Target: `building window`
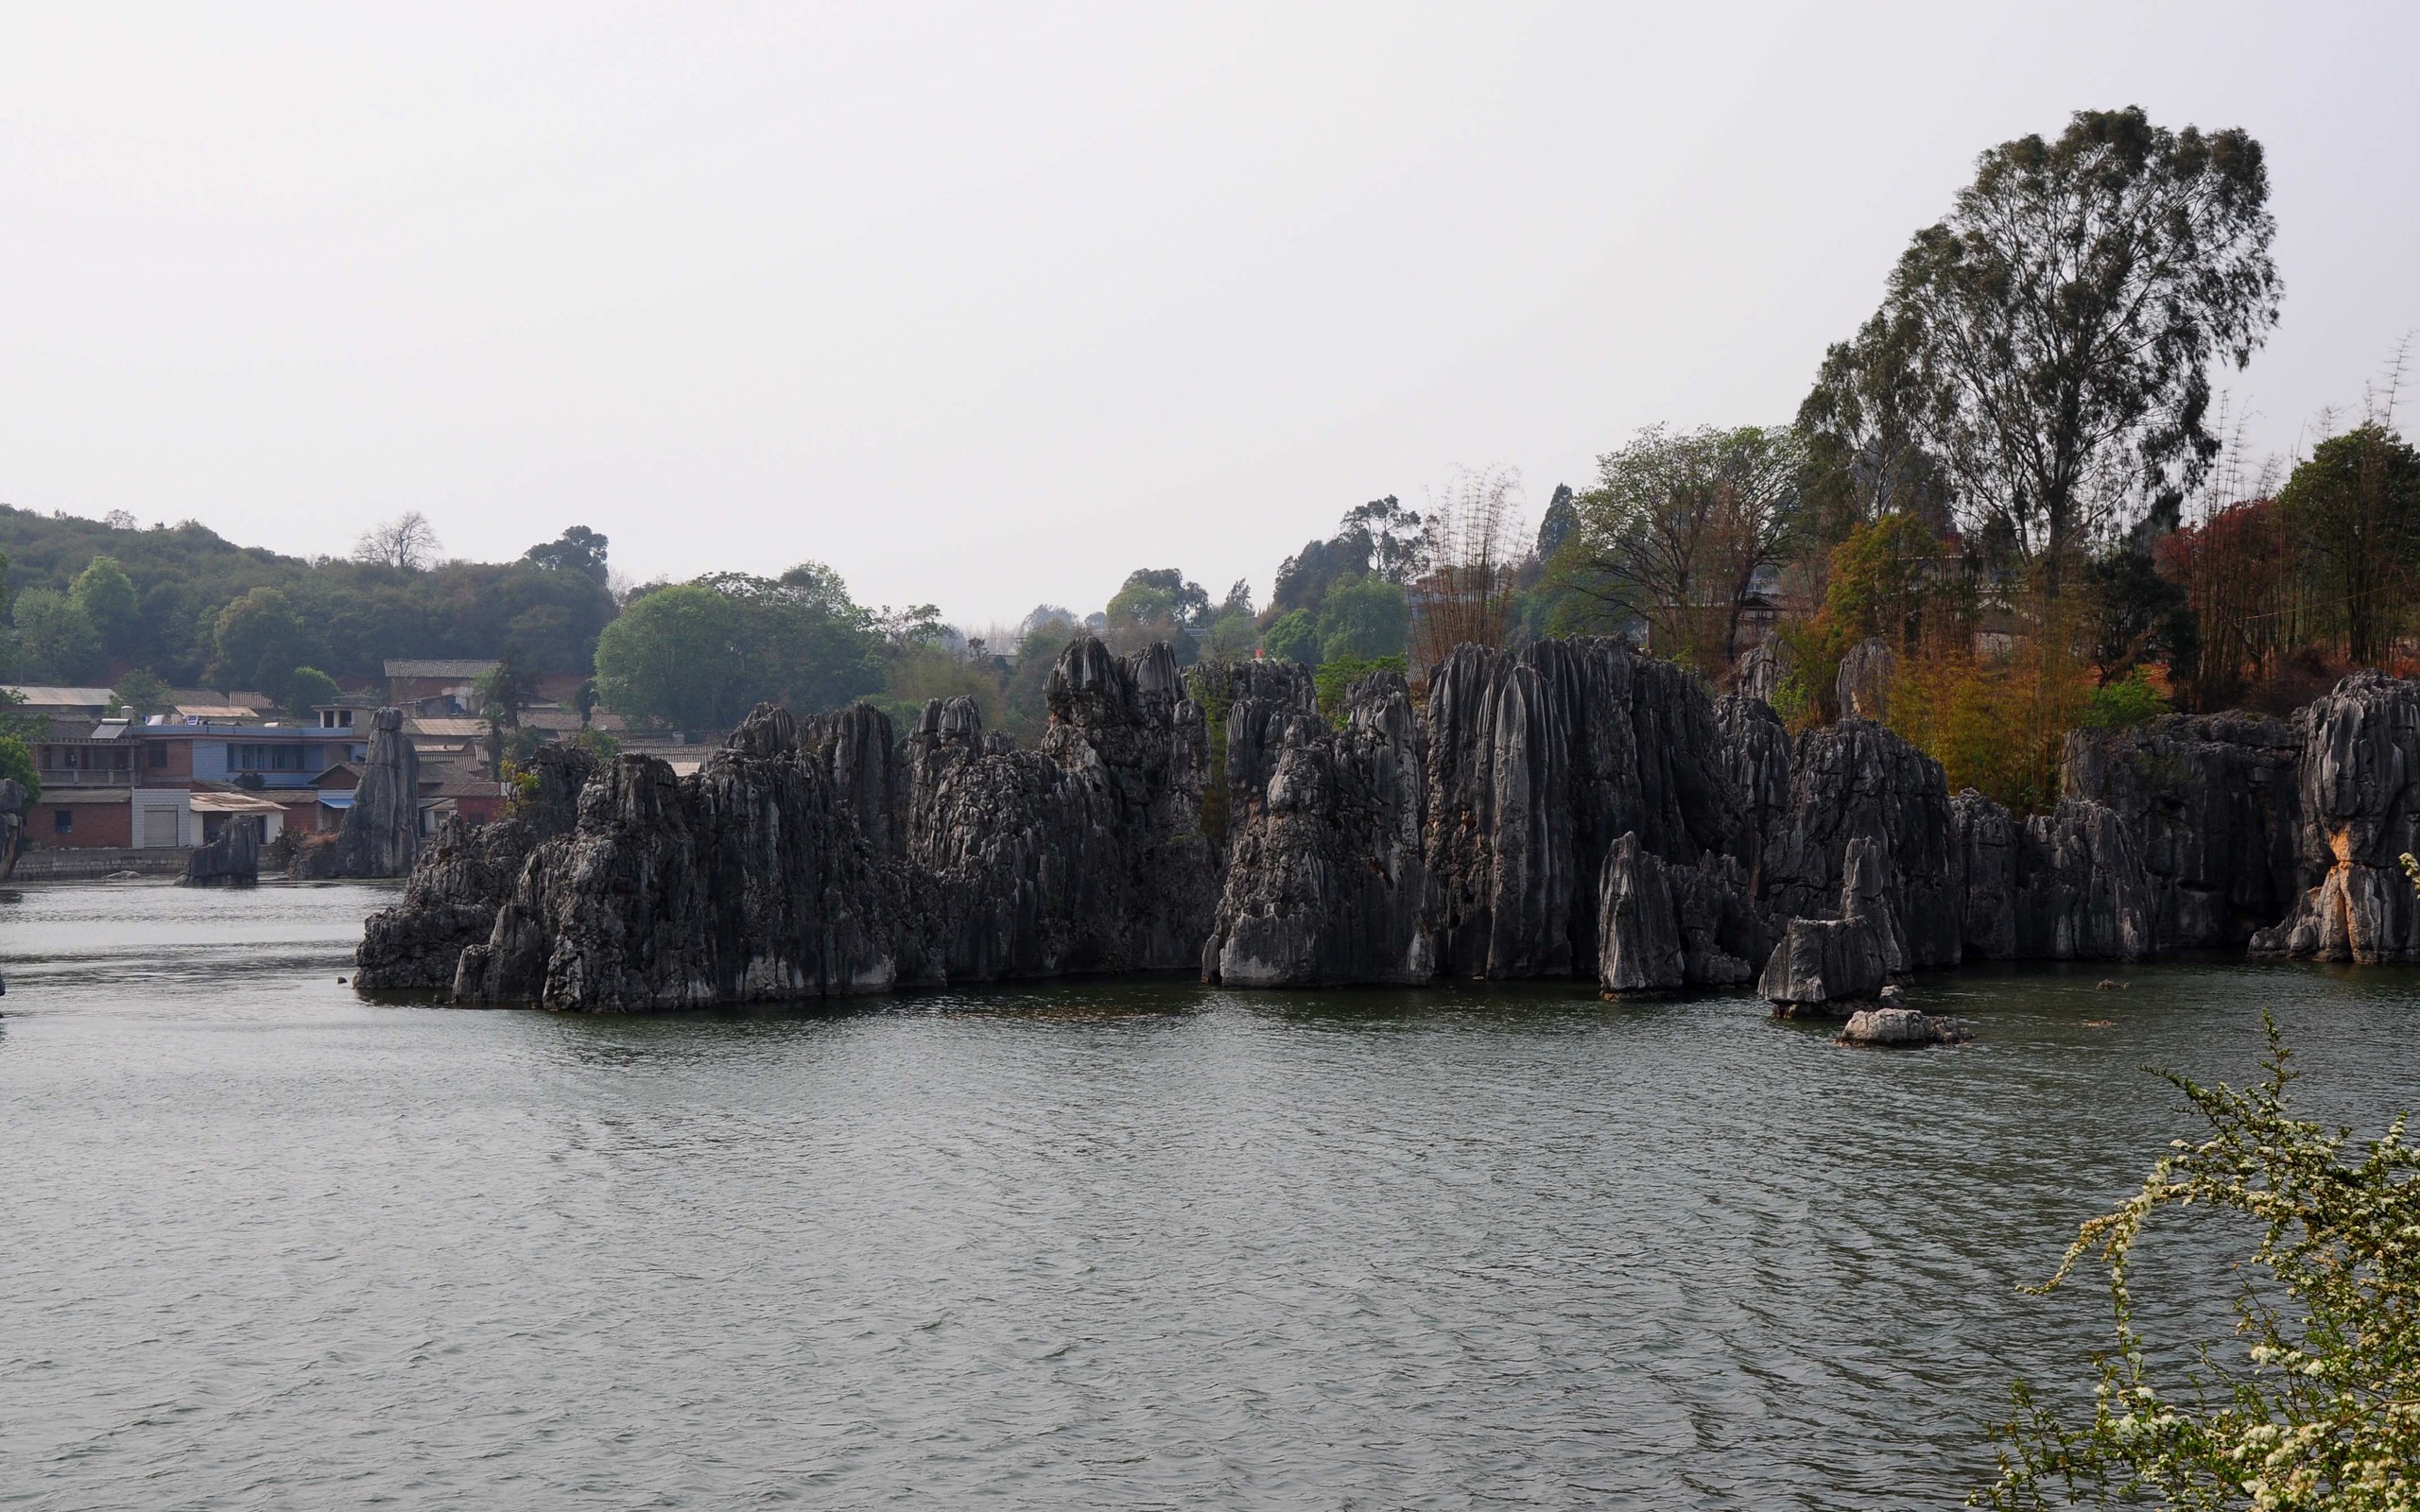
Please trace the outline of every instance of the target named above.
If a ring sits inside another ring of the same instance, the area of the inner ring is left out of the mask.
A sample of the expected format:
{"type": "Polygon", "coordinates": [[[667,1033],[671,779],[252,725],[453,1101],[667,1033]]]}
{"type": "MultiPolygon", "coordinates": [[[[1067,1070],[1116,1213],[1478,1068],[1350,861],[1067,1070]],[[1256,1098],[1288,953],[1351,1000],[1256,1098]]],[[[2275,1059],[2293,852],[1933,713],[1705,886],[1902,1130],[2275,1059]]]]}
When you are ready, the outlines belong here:
{"type": "Polygon", "coordinates": [[[165,743],[155,742],[147,745],[148,757],[147,765],[157,769],[168,765],[168,749],[165,743]]]}
{"type": "Polygon", "coordinates": [[[54,810],[54,833],[66,834],[72,833],[74,816],[72,810],[63,807],[54,810]]]}

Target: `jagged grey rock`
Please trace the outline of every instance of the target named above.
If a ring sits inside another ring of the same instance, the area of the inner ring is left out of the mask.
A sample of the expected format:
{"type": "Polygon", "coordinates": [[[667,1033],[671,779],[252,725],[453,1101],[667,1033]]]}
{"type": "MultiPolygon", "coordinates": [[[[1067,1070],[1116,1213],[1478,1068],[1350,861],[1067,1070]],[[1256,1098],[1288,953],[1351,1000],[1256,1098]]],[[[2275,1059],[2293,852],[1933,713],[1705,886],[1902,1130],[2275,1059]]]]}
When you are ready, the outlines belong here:
{"type": "Polygon", "coordinates": [[[25,815],[29,796],[27,789],[16,780],[0,778],[0,881],[6,881],[11,875],[24,845],[25,833],[25,815]]]}
{"type": "Polygon", "coordinates": [[[1841,1043],[1893,1047],[1914,1047],[1962,1042],[1970,1037],[1953,1020],[1903,1006],[1885,1005],[1853,1012],[1838,1038],[1841,1043]]]}
{"type": "Polygon", "coordinates": [[[1908,970],[1956,966],[1962,957],[1962,881],[1955,866],[1950,802],[1943,768],[1895,733],[1864,718],[1852,718],[1800,735],[1790,755],[1790,805],[1769,831],[1762,868],[1763,895],[1775,919],[1825,917],[1834,911],[1853,842],[1861,838],[1879,844],[1892,913],[1898,924],[1908,970]]]}
{"type": "Polygon", "coordinates": [[[399,903],[370,915],[356,954],[355,986],[370,990],[447,989],[454,985],[463,950],[489,942],[497,913],[539,843],[567,835],[576,828],[579,797],[598,764],[586,749],[551,745],[535,752],[527,766],[532,780],[509,818],[482,825],[453,818],[423,848],[399,903]]]}
{"type": "Polygon", "coordinates": [[[177,885],[183,886],[250,886],[258,883],[260,847],[252,822],[236,816],[224,824],[217,838],[194,849],[187,856],[185,869],[177,885]]]}
{"type": "Polygon", "coordinates": [[[2302,888],[2297,880],[2302,740],[2291,724],[2256,715],[2228,713],[2198,716],[2173,715],[2124,731],[2076,730],[2067,736],[2063,758],[2063,793],[2101,803],[2117,812],[2137,842],[2152,898],[2152,933],[2160,950],[2243,946],[2255,932],[2286,917],[2302,888]]]}
{"type": "Polygon", "coordinates": [[[2284,919],[2251,937],[2251,954],[2370,964],[2420,962],[2420,903],[2400,869],[2399,856],[2420,850],[2420,685],[2365,670],[2352,675],[2294,716],[2302,748],[2296,860],[2306,888],[2284,919]]]}
{"type": "Polygon", "coordinates": [[[2154,953],[2153,901],[2135,837],[2114,809],[2086,799],[2062,799],[2053,813],[2028,817],[2018,843],[2014,916],[2016,954],[2029,959],[2143,959],[2154,953]]]}
{"type": "Polygon", "coordinates": [[[376,710],[360,781],[333,844],[300,849],[294,866],[295,876],[316,878],[371,878],[404,876],[411,871],[419,848],[419,765],[417,751],[403,729],[402,712],[390,707],[376,710]]]}
{"type": "Polygon", "coordinates": [[[1382,671],[1347,690],[1344,728],[1332,733],[1316,714],[1295,712],[1276,718],[1286,697],[1238,699],[1229,714],[1228,771],[1269,774],[1257,789],[1231,785],[1229,820],[1234,835],[1225,886],[1202,955],[1203,979],[1233,986],[1271,987],[1340,983],[1424,984],[1437,970],[1426,929],[1427,873],[1422,849],[1424,792],[1416,726],[1408,687],[1399,674],[1382,671]],[[1249,702],[1251,725],[1239,730],[1235,713],[1249,702]]]}
{"type": "Polygon", "coordinates": [[[1758,644],[1740,655],[1735,667],[1734,691],[1737,694],[1769,704],[1772,702],[1789,670],[1788,655],[1777,632],[1769,630],[1758,644]]]}
{"type": "Polygon", "coordinates": [[[1760,995],[1783,1008],[1807,1008],[1876,997],[1892,975],[1906,970],[1907,948],[1892,901],[1889,852],[1882,840],[1858,835],[1846,843],[1838,918],[1790,917],[1757,985],[1760,995]]]}
{"type": "Polygon", "coordinates": [[[1644,850],[1665,860],[1691,864],[1736,842],[1742,819],[1710,699],[1690,673],[1610,639],[1540,642],[1512,652],[1460,645],[1430,672],[1426,854],[1436,900],[1433,916],[1442,971],[1459,977],[1570,976],[1599,964],[1599,890],[1605,853],[1620,834],[1635,831],[1644,850]]]}
{"type": "Polygon", "coordinates": [[[1840,662],[1836,677],[1835,692],[1840,717],[1879,721],[1888,718],[1891,690],[1898,672],[1899,654],[1885,641],[1871,637],[1852,646],[1840,662]]]}
{"type": "Polygon", "coordinates": [[[2003,805],[1972,788],[1965,788],[1950,799],[1953,890],[1964,957],[2003,961],[2016,956],[2017,855],[2020,827],[2003,805]]]}
{"type": "Polygon", "coordinates": [[[1761,886],[1763,854],[1768,836],[1788,813],[1791,799],[1791,740],[1779,715],[1760,697],[1734,692],[1716,703],[1716,718],[1730,784],[1740,804],[1738,829],[1726,850],[1745,866],[1752,886],[1761,886]]]}
{"type": "Polygon", "coordinates": [[[1754,905],[1744,871],[1734,857],[1709,854],[1695,866],[1667,863],[1642,848],[1635,833],[1625,833],[1607,853],[1599,888],[1600,985],[1613,995],[1672,990],[1684,987],[1743,985],[1754,976],[1752,960],[1763,958],[1771,945],[1761,916],[1754,905]]]}

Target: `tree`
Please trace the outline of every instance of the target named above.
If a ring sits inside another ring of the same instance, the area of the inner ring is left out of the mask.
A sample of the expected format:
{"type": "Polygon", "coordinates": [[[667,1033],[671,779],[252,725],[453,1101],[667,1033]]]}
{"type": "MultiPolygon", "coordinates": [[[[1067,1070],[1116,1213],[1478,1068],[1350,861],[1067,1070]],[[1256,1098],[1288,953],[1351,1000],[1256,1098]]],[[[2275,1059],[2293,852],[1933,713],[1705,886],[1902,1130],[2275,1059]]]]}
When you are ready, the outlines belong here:
{"type": "Polygon", "coordinates": [[[1182,665],[1198,660],[1197,647],[1187,629],[1208,623],[1212,607],[1206,591],[1175,569],[1132,571],[1107,606],[1107,641],[1113,649],[1127,655],[1159,642],[1168,642],[1182,665]]]}
{"type": "Polygon", "coordinates": [[[592,728],[593,714],[599,701],[596,679],[592,678],[583,680],[575,692],[574,706],[579,719],[582,731],[592,728]]]}
{"type": "Polygon", "coordinates": [[[275,695],[282,691],[304,655],[304,631],[291,603],[284,593],[272,588],[256,588],[229,603],[216,618],[213,638],[216,653],[210,673],[222,691],[244,687],[275,695]]]}
{"type": "Polygon", "coordinates": [[[69,597],[89,620],[110,652],[125,652],[140,626],[140,603],[133,584],[114,557],[96,555],[72,583],[69,597]]]}
{"type": "Polygon", "coordinates": [[[1924,448],[1921,425],[1929,400],[1915,368],[1917,325],[1907,312],[1885,311],[1870,318],[1852,342],[1836,344],[1827,351],[1812,391],[1802,404],[1795,423],[1806,450],[1809,524],[1819,541],[1835,544],[1858,525],[1898,513],[1915,518],[1933,533],[1946,532],[1952,523],[1948,481],[1939,460],[1924,448]]]}
{"type": "Polygon", "coordinates": [[[26,789],[26,809],[40,800],[42,789],[36,764],[26,741],[16,734],[0,734],[0,778],[16,780],[26,789]]]}
{"type": "Polygon", "coordinates": [[[1367,542],[1368,571],[1396,585],[1408,584],[1426,573],[1431,565],[1429,545],[1423,515],[1402,506],[1394,495],[1369,502],[1346,512],[1340,521],[1340,539],[1357,538],[1367,542]]]}
{"type": "Polygon", "coordinates": [[[1294,609],[1279,616],[1269,625],[1263,633],[1262,645],[1270,658],[1316,667],[1320,660],[1319,639],[1316,623],[1307,610],[1294,609]]]}
{"type": "Polygon", "coordinates": [[[542,569],[578,573],[601,586],[609,577],[608,556],[609,538],[583,525],[574,525],[566,529],[556,541],[532,546],[524,555],[523,559],[542,569]]]}
{"type": "Polygon", "coordinates": [[[354,555],[356,561],[388,566],[405,572],[418,572],[429,567],[442,548],[428,519],[421,511],[413,510],[373,527],[358,539],[354,555]]]}
{"type": "Polygon", "coordinates": [[[2415,562],[2420,559],[2420,454],[2377,420],[2322,442],[2293,472],[2276,500],[2290,539],[2300,543],[2324,601],[2330,603],[2347,657],[2357,665],[2380,666],[2391,650],[2415,562]]]}
{"type": "Polygon", "coordinates": [[[1340,660],[1363,662],[1403,656],[1409,626],[1409,601],[1403,587],[1374,575],[1342,582],[1329,590],[1317,620],[1319,657],[1322,663],[1340,660]]]}
{"type": "Polygon", "coordinates": [[[24,662],[24,676],[30,680],[49,682],[73,682],[101,675],[106,661],[102,641],[88,616],[71,598],[47,588],[33,588],[19,593],[12,609],[24,662]]]}
{"type": "Polygon", "coordinates": [[[341,696],[341,691],[333,679],[323,672],[310,666],[299,666],[286,679],[285,696],[288,714],[298,722],[310,723],[318,707],[333,704],[341,696]]]}
{"type": "Polygon", "coordinates": [[[121,679],[113,691],[118,704],[128,716],[139,721],[147,719],[152,714],[165,712],[169,706],[170,690],[164,682],[148,670],[137,668],[121,679]]]}
{"type": "Polygon", "coordinates": [[[1542,559],[1550,558],[1578,526],[1579,523],[1574,492],[1567,484],[1558,483],[1542,521],[1537,538],[1537,554],[1542,559]]]}
{"type": "Polygon", "coordinates": [[[597,689],[606,705],[619,712],[683,730],[719,728],[729,705],[736,673],[740,610],[731,599],[703,585],[670,586],[636,599],[601,633],[596,651],[597,689]]]}
{"type": "Polygon", "coordinates": [[[1656,652],[1715,674],[1732,666],[1739,652],[1739,627],[1761,574],[1778,566],[1802,538],[1804,520],[1798,483],[1805,452],[1794,432],[1776,427],[1707,428],[1676,435],[1660,426],[1645,429],[1630,445],[1600,457],[1598,486],[1573,501],[1579,519],[1553,564],[1553,580],[1616,627],[1634,615],[1648,623],[1656,652]]]}
{"type": "Polygon", "coordinates": [[[1979,1504],[2017,1510],[2075,1502],[2219,1507],[2402,1509],[2420,1494],[2420,1158],[2399,1115],[2381,1137],[2362,1143],[2291,1114],[2287,1094],[2296,1074],[2273,1019],[2264,1016],[2269,1040],[2265,1081],[2245,1091],[2169,1076],[2207,1128],[2194,1141],[2174,1140],[2134,1198],[2083,1225],[2043,1293],[2057,1288],[2087,1259],[2104,1270],[2114,1320],[2114,1347],[2099,1353],[2089,1419],[2074,1423],[2018,1382],[1997,1483],[1976,1496],[1979,1504]],[[2185,1222],[2198,1210],[2207,1223],[2231,1216],[2258,1236],[2238,1268],[2251,1275],[2230,1292],[2242,1352],[2204,1342],[2201,1369],[2169,1381],[2155,1362],[2177,1351],[2157,1349],[2138,1327],[2133,1291],[2135,1248],[2150,1222],[2166,1211],[2185,1222]]]}
{"type": "Polygon", "coordinates": [[[1517,579],[1527,550],[1519,508],[1520,480],[1517,472],[1505,468],[1459,472],[1433,501],[1424,520],[1428,570],[1412,586],[1415,651],[1422,665],[1434,666],[1457,644],[1501,645],[1509,629],[1517,599],[1517,579]]]}
{"type": "MultiPolygon", "coordinates": [[[[2197,484],[2221,449],[2208,426],[2210,365],[2222,357],[2243,367],[2275,323],[2282,286],[2269,250],[2273,234],[2262,147],[2241,129],[2169,132],[2131,109],[2078,112],[2055,143],[2031,135],[1988,150],[1947,218],[1916,233],[1893,274],[1883,308],[1844,363],[1866,370],[1826,376],[1817,393],[1889,395],[1888,416],[1840,427],[1841,438],[1884,437],[1896,426],[1945,468],[1972,524],[1996,523],[2056,597],[2063,567],[2096,529],[2197,484]]],[[[1877,475],[1890,475],[1888,445],[1877,475]]]]}

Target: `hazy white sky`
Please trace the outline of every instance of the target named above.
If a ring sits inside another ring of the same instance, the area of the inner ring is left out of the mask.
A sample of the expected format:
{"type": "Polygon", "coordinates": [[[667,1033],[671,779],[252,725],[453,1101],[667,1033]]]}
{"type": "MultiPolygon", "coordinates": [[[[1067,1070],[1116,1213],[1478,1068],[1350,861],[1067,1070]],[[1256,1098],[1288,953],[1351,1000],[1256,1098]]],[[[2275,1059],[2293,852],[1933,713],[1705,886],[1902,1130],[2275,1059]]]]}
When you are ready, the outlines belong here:
{"type": "Polygon", "coordinates": [[[869,602],[935,601],[962,624],[1015,619],[1039,600],[1097,609],[1132,567],[1177,565],[1213,590],[1248,576],[1264,600],[1274,563],[1357,502],[1391,491],[1414,504],[1458,464],[1519,468],[1531,509],[1641,424],[1787,420],[1825,346],[1870,313],[1907,235],[1944,212],[1982,147],[2094,108],[2141,102],[2163,125],[2245,126],[2268,146],[2287,295],[2281,330],[2233,388],[2279,451],[2323,404],[2350,404],[2420,313],[2420,6],[2237,6],[2187,5],[1096,7],[9,7],[0,13],[0,502],[206,524],[240,542],[339,554],[375,518],[423,508],[455,555],[506,557],[577,522],[609,533],[615,567],[637,577],[826,560],[869,602]]]}

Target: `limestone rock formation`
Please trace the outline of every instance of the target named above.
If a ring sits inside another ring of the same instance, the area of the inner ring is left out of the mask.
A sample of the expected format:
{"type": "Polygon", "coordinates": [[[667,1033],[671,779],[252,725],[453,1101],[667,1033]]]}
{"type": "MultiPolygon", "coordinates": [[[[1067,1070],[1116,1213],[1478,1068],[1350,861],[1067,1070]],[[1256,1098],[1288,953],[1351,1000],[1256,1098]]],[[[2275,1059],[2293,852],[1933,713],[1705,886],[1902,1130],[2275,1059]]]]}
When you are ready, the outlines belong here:
{"type": "Polygon", "coordinates": [[[361,779],[333,845],[303,848],[297,852],[293,871],[300,878],[377,878],[407,875],[419,850],[419,763],[416,749],[403,729],[402,712],[389,706],[375,712],[361,779]]]}
{"type": "Polygon", "coordinates": [[[586,782],[573,833],[536,845],[483,941],[461,951],[454,979],[457,999],[596,1010],[787,999],[885,989],[899,983],[990,980],[1076,971],[1197,968],[1218,894],[1219,867],[1200,823],[1209,766],[1204,722],[1165,645],[1121,662],[1089,636],[1071,644],[1053,670],[1047,692],[1052,722],[1036,752],[987,736],[971,700],[934,701],[908,740],[894,747],[888,718],[867,707],[800,723],[779,709],[761,707],[688,779],[649,758],[625,757],[586,782]]]}
{"type": "Polygon", "coordinates": [[[1285,712],[1275,699],[1241,698],[1229,713],[1228,770],[1232,778],[1268,772],[1257,789],[1231,782],[1229,822],[1234,833],[1226,884],[1201,962],[1204,980],[1249,988],[1348,983],[1424,984],[1436,971],[1426,927],[1428,876],[1422,850],[1424,790],[1416,723],[1408,688],[1400,675],[1384,671],[1349,689],[1342,730],[1332,732],[1315,713],[1285,712]]]}
{"type": "Polygon", "coordinates": [[[1956,966],[1962,957],[1962,880],[1954,864],[1951,807],[1943,768],[1891,730],[1863,718],[1848,718],[1832,727],[1802,733],[1791,753],[1789,806],[1769,832],[1762,866],[1763,895],[1777,919],[1829,915],[1847,871],[1849,848],[1858,838],[1878,844],[1891,910],[1899,925],[1909,970],[1956,966]]]}
{"type": "Polygon", "coordinates": [[[2420,850],[2420,685],[2366,670],[2346,678],[2330,693],[2297,713],[2295,726],[2303,747],[2298,785],[2297,863],[2307,887],[2283,921],[2252,936],[2251,953],[2366,964],[2420,962],[2420,902],[2399,868],[2399,855],[2420,850]]]}
{"type": "Polygon", "coordinates": [[[1767,838],[1786,816],[1791,803],[1791,740],[1778,714],[1760,697],[1734,692],[1716,704],[1716,716],[1728,779],[1740,805],[1738,828],[1726,851],[1737,857],[1747,869],[1752,885],[1761,885],[1763,854],[1767,838]]]}
{"type": "Polygon", "coordinates": [[[2144,959],[2155,952],[2154,902],[2136,841],[2116,811],[2088,799],[2062,799],[2053,813],[2027,818],[2016,851],[2014,921],[2016,954],[2027,959],[2144,959]]]}
{"type": "Polygon", "coordinates": [[[1963,958],[2004,960],[2016,956],[2017,853],[2021,828],[2005,807],[1971,787],[1951,797],[1952,873],[1957,881],[1953,890],[1963,958]]]}
{"type": "Polygon", "coordinates": [[[1599,979],[1604,991],[1614,996],[1671,990],[1685,987],[1743,985],[1754,977],[1752,960],[1762,959],[1770,947],[1762,917],[1753,904],[1745,872],[1735,858],[1709,854],[1697,865],[1668,864],[1642,848],[1634,833],[1624,834],[1607,853],[1599,887],[1599,979]]]}
{"type": "Polygon", "coordinates": [[[422,850],[398,905],[370,915],[356,956],[355,985],[365,989],[444,989],[453,987],[463,950],[489,942],[498,912],[539,843],[569,834],[577,823],[579,798],[598,765],[590,753],[577,747],[548,746],[535,753],[527,765],[532,781],[510,817],[480,826],[454,818],[422,850]]]}
{"type": "Polygon", "coordinates": [[[1835,690],[1839,713],[1842,719],[1856,718],[1880,722],[1888,717],[1890,694],[1898,670],[1898,654],[1888,643],[1878,638],[1869,638],[1853,646],[1842,658],[1837,672],[1835,690]]]}
{"type": "Polygon", "coordinates": [[[1737,842],[1742,816],[1711,701],[1688,672],[1611,639],[1540,642],[1512,652],[1461,645],[1430,673],[1426,844],[1441,971],[1461,977],[1566,976],[1588,971],[1599,962],[1599,893],[1604,856],[1618,836],[1634,831],[1644,851],[1685,865],[1737,842]]]}
{"type": "Polygon", "coordinates": [[[2152,896],[2152,933],[2160,950],[2244,946],[2254,932],[2285,918],[2301,890],[2296,874],[2302,740],[2290,724],[2256,715],[2228,713],[2200,716],[2171,715],[2130,731],[2071,731],[2063,753],[2063,791],[2069,797],[2098,801],[2116,811],[2136,841],[2152,896]]]}
{"type": "Polygon", "coordinates": [[[1914,1047],[1962,1042],[1971,1037],[1950,1018],[1927,1014],[1904,1006],[1885,1005],[1853,1012],[1838,1038],[1841,1043],[1893,1047],[1914,1047]]]}
{"type": "Polygon", "coordinates": [[[251,886],[258,882],[260,848],[253,823],[238,816],[224,824],[217,838],[194,849],[187,856],[185,869],[177,885],[183,886],[251,886]]]}
{"type": "Polygon", "coordinates": [[[1892,897],[1889,851],[1882,840],[1858,835],[1846,843],[1837,918],[1790,917],[1758,983],[1758,994],[1784,1009],[1814,1008],[1834,1003],[1873,999],[1892,976],[1908,971],[1908,949],[1892,897]]]}
{"type": "Polygon", "coordinates": [[[1772,702],[1789,670],[1789,659],[1778,633],[1769,630],[1758,644],[1740,655],[1735,667],[1734,689],[1737,694],[1768,704],[1772,702]]]}
{"type": "Polygon", "coordinates": [[[25,815],[29,795],[26,787],[15,780],[0,778],[0,882],[5,882],[12,873],[25,840],[25,815]]]}

